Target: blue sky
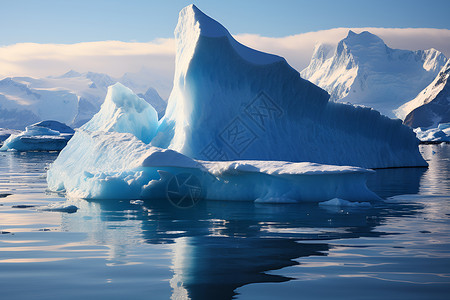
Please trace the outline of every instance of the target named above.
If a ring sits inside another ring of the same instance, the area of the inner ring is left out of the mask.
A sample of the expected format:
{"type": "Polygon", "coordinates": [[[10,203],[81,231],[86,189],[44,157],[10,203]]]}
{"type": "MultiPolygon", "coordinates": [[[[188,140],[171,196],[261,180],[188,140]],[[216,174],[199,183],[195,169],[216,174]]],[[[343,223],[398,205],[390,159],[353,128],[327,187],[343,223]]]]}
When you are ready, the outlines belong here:
{"type": "Polygon", "coordinates": [[[0,25],[2,29],[0,46],[23,42],[50,43],[70,43],[111,40],[147,42],[155,39],[172,37],[179,10],[184,6],[194,3],[203,11],[223,24],[234,34],[245,33],[259,34],[264,36],[279,37],[312,31],[341,27],[358,27],[439,28],[450,29],[450,21],[448,14],[450,7],[450,0],[385,0],[369,1],[357,0],[323,1],[280,0],[274,1],[260,0],[216,1],[206,0],[190,1],[176,0],[172,1],[130,0],[126,1],[112,0],[80,0],[76,1],[56,0],[0,0],[0,25]]]}

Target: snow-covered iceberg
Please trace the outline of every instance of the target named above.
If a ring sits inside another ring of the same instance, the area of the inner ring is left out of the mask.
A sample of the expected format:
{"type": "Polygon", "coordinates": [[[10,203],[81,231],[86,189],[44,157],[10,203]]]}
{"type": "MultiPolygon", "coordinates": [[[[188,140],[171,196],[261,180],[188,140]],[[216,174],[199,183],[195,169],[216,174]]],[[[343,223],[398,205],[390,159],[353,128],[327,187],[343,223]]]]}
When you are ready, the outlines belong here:
{"type": "Polygon", "coordinates": [[[281,57],[256,51],[238,43],[222,25],[205,15],[192,4],[181,11],[175,32],[177,48],[174,86],[168,102],[166,113],[151,144],[163,148],[170,148],[195,159],[210,160],[232,160],[245,159],[292,161],[305,161],[328,164],[351,165],[372,168],[417,166],[427,166],[418,150],[418,142],[412,130],[401,124],[400,120],[394,121],[369,108],[357,107],[329,101],[328,93],[303,78],[281,57]]]}
{"type": "Polygon", "coordinates": [[[431,143],[450,142],[450,123],[440,123],[437,128],[433,128],[425,129],[419,127],[413,130],[416,134],[418,139],[422,142],[427,143],[431,143]]]}
{"type": "Polygon", "coordinates": [[[18,133],[12,134],[5,140],[1,148],[0,146],[0,151],[58,151],[64,148],[73,134],[73,130],[65,124],[55,121],[44,121],[26,127],[26,130],[18,133]],[[62,131],[55,130],[53,129],[58,129],[62,131]]]}
{"type": "Polygon", "coordinates": [[[165,199],[179,206],[186,207],[201,199],[274,202],[323,201],[337,197],[349,200],[375,200],[379,198],[368,189],[365,183],[367,176],[371,171],[357,167],[323,165],[305,162],[299,163],[276,161],[225,161],[217,162],[195,160],[173,150],[159,148],[144,142],[158,126],[156,111],[147,103],[119,83],[111,87],[99,113],[78,130],[48,170],[47,178],[49,189],[55,191],[65,191],[69,197],[104,199],[165,199]]]}
{"type": "Polygon", "coordinates": [[[186,207],[203,198],[217,200],[241,200],[263,202],[319,202],[336,198],[354,201],[371,201],[379,198],[366,187],[366,177],[372,172],[361,167],[377,168],[426,165],[418,150],[418,141],[411,129],[368,108],[329,102],[329,96],[324,90],[305,80],[280,57],[250,49],[236,42],[224,27],[191,5],[182,10],[176,30],[177,50],[174,85],[165,115],[159,122],[155,109],[121,84],[112,85],[100,110],[92,119],[78,130],[49,169],[47,176],[49,188],[55,191],[65,191],[69,197],[104,199],[166,199],[178,206],[186,207]]]}

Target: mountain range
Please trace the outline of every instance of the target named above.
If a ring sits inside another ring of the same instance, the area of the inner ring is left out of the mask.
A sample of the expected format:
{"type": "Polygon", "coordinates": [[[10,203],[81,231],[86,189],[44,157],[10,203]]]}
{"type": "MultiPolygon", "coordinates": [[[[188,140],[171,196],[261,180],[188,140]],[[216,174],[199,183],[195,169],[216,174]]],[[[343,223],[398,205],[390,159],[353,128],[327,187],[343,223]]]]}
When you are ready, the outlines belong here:
{"type": "Polygon", "coordinates": [[[150,86],[145,84],[145,77],[140,77],[139,83],[133,84],[131,73],[125,74],[123,78],[115,79],[106,74],[90,72],[80,73],[72,70],[60,76],[40,78],[22,77],[6,78],[0,81],[0,128],[23,129],[30,124],[44,120],[54,120],[62,122],[75,128],[80,126],[89,120],[99,109],[104,100],[108,87],[118,81],[125,81],[135,88],[135,92],[156,108],[160,117],[164,113],[166,102],[161,98],[156,90],[150,86]]]}
{"type": "Polygon", "coordinates": [[[316,46],[310,63],[301,73],[302,77],[316,84],[329,92],[333,101],[346,102],[371,107],[392,118],[397,117],[403,120],[408,112],[397,110],[400,106],[417,96],[438,74],[447,61],[446,57],[436,49],[420,50],[414,51],[397,49],[393,49],[386,45],[382,39],[372,33],[365,31],[358,34],[350,30],[347,36],[335,46],[320,44],[316,46]]]}

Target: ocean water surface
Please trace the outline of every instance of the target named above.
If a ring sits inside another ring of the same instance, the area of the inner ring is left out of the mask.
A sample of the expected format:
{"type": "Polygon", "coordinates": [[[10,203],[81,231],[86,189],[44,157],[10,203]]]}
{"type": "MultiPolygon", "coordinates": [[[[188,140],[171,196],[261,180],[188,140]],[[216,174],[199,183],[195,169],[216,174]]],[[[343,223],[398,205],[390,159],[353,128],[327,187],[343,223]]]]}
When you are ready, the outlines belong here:
{"type": "Polygon", "coordinates": [[[67,198],[46,191],[45,168],[57,157],[57,153],[36,152],[26,153],[0,153],[0,299],[278,299],[449,299],[450,291],[450,145],[423,145],[419,148],[431,167],[379,170],[369,178],[368,185],[385,200],[368,207],[327,207],[314,204],[265,205],[241,202],[204,201],[189,209],[176,208],[165,200],[132,204],[129,199],[94,201],[67,198]],[[79,210],[71,213],[57,210],[74,204],[79,210]]]}

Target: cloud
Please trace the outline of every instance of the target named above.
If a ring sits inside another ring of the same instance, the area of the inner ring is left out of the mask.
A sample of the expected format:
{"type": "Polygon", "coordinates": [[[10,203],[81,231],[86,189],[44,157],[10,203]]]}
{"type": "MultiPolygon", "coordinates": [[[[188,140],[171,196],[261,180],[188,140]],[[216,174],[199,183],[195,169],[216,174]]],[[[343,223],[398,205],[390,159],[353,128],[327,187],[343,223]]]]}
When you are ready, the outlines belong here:
{"type": "Polygon", "coordinates": [[[346,37],[350,29],[357,33],[364,31],[368,31],[377,35],[382,38],[389,47],[396,49],[416,50],[434,48],[444,53],[445,57],[450,57],[450,30],[444,29],[420,28],[368,28],[338,28],[313,32],[278,38],[263,37],[258,35],[248,34],[237,35],[236,38],[242,43],[248,46],[262,51],[276,54],[285,57],[290,64],[295,68],[300,71],[308,65],[314,48],[315,44],[319,43],[336,44],[342,39],[346,37]]]}
{"type": "MultiPolygon", "coordinates": [[[[106,73],[115,77],[120,77],[126,72],[137,72],[144,68],[147,73],[151,72],[162,81],[171,82],[173,77],[175,56],[175,43],[173,39],[159,39],[153,42],[145,43],[110,41],[90,42],[71,44],[49,44],[23,43],[0,47],[0,77],[21,76],[41,77],[62,74],[71,69],[81,72],[89,71],[106,73]]],[[[315,43],[326,43],[335,44],[347,35],[349,28],[334,28],[336,29],[325,30],[278,38],[266,37],[250,34],[241,34],[234,36],[242,43],[253,48],[285,57],[290,64],[299,71],[308,65],[315,43]]],[[[416,50],[421,49],[435,48],[443,52],[446,56],[450,58],[450,30],[445,29],[409,28],[400,29],[396,28],[351,28],[356,32],[367,30],[378,35],[392,48],[416,50]]]]}
{"type": "Polygon", "coordinates": [[[146,67],[159,73],[164,77],[173,72],[174,64],[175,45],[173,39],[161,39],[150,43],[134,43],[115,41],[90,42],[71,44],[51,44],[21,43],[8,46],[0,47],[0,73],[4,76],[31,76],[40,77],[61,74],[71,69],[81,72],[90,71],[106,73],[118,77],[127,72],[136,72],[146,67]]]}

